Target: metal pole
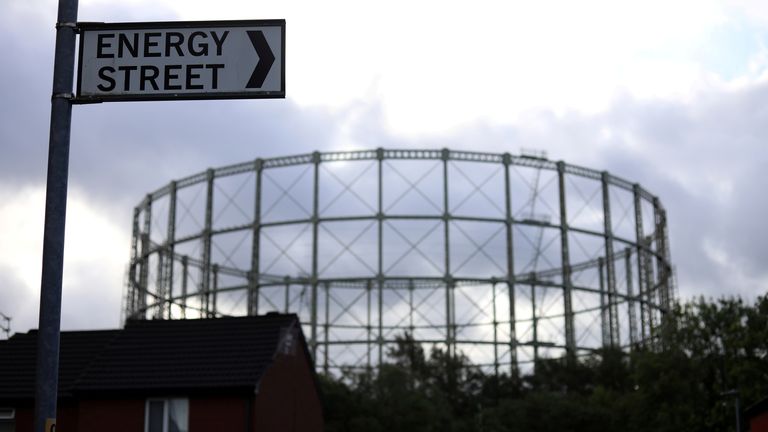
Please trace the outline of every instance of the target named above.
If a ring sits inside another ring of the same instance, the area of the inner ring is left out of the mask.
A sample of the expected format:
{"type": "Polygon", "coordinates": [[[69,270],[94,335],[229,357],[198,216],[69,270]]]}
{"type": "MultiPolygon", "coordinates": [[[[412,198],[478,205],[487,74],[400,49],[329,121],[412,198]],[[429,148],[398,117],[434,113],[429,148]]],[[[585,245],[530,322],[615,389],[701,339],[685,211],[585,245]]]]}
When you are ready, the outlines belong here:
{"type": "Polygon", "coordinates": [[[736,424],[736,432],[741,432],[742,430],[741,408],[740,397],[740,393],[737,389],[733,389],[719,394],[722,397],[726,397],[730,396],[734,397],[735,418],[736,424]]]}
{"type": "Polygon", "coordinates": [[[143,320],[146,318],[147,295],[149,290],[149,258],[151,251],[151,244],[150,239],[151,231],[152,209],[152,195],[148,194],[145,201],[143,228],[141,240],[142,242],[142,256],[140,274],[140,286],[139,305],[143,320]]]}
{"type": "MultiPolygon", "coordinates": [[[[263,163],[263,159],[257,159],[254,161],[255,181],[254,212],[254,217],[252,239],[251,262],[251,269],[249,281],[248,304],[247,315],[258,315],[260,287],[260,244],[261,222],[261,203],[262,185],[263,163]]],[[[286,314],[288,309],[286,300],[286,314]]]]}
{"type": "Polygon", "coordinates": [[[158,249],[157,254],[156,288],[155,307],[155,319],[163,319],[164,315],[165,298],[164,289],[164,253],[162,249],[158,249]]]}
{"type": "Polygon", "coordinates": [[[218,284],[219,264],[213,264],[212,269],[213,284],[213,288],[211,296],[212,296],[212,305],[210,315],[212,317],[216,317],[217,313],[217,306],[218,284]]]}
{"type": "Polygon", "coordinates": [[[383,204],[383,170],[384,150],[378,147],[376,154],[377,154],[378,175],[377,192],[377,217],[378,221],[377,246],[378,251],[377,256],[377,271],[378,317],[378,334],[377,338],[378,346],[378,364],[381,365],[383,361],[383,287],[384,283],[383,270],[383,226],[385,218],[383,204]]]}
{"type": "Polygon", "coordinates": [[[414,333],[414,323],[413,319],[414,309],[413,301],[414,281],[413,279],[409,279],[408,285],[409,295],[409,331],[411,336],[415,338],[414,333]]]}
{"type": "Polygon", "coordinates": [[[626,290],[628,309],[629,331],[631,349],[635,349],[637,341],[636,315],[634,297],[632,275],[632,250],[630,246],[625,249],[626,290]]]}
{"type": "Polygon", "coordinates": [[[175,263],[175,237],[177,197],[177,182],[172,180],[169,201],[168,222],[167,226],[166,247],[166,258],[164,272],[164,281],[167,297],[167,318],[172,320],[173,308],[174,269],[175,263]]]}
{"type": "Polygon", "coordinates": [[[287,276],[285,276],[284,281],[285,281],[284,300],[284,313],[289,313],[290,299],[290,278],[287,276]]]}
{"type": "Polygon", "coordinates": [[[317,302],[318,298],[317,294],[318,284],[318,251],[319,209],[319,175],[320,153],[314,151],[313,156],[314,173],[313,180],[313,200],[312,223],[312,265],[311,284],[312,288],[311,297],[311,345],[310,347],[312,356],[313,366],[317,365],[317,347],[318,343],[317,334],[317,302]]]}
{"type": "Polygon", "coordinates": [[[446,347],[449,357],[454,356],[455,323],[452,317],[452,303],[451,298],[453,290],[453,279],[450,270],[450,213],[448,191],[448,171],[449,149],[442,149],[443,173],[444,212],[443,216],[444,224],[444,255],[446,295],[446,347]]]}
{"type": "Polygon", "coordinates": [[[367,325],[366,330],[367,334],[366,349],[367,347],[366,356],[366,363],[368,372],[371,368],[371,344],[372,338],[371,303],[371,298],[372,282],[369,278],[366,282],[367,300],[367,325]]]}
{"type": "Polygon", "coordinates": [[[503,156],[505,187],[505,214],[506,236],[507,282],[509,306],[509,318],[510,332],[509,339],[510,361],[510,373],[514,375],[517,371],[517,353],[515,303],[515,285],[514,262],[514,250],[513,235],[514,223],[512,214],[511,199],[511,191],[509,167],[511,163],[511,155],[506,152],[503,156]]]}
{"type": "Polygon", "coordinates": [[[645,289],[645,280],[646,274],[644,266],[644,255],[642,247],[644,235],[643,230],[642,204],[640,192],[640,186],[637,184],[633,184],[633,196],[635,216],[635,239],[637,246],[638,292],[637,294],[639,302],[640,312],[640,336],[642,344],[645,344],[647,336],[648,320],[647,316],[648,306],[645,301],[644,291],[645,289]]]}
{"type": "Polygon", "coordinates": [[[530,275],[531,291],[531,299],[532,321],[532,333],[534,353],[534,372],[538,364],[539,358],[538,324],[536,297],[536,275],[533,271],[530,275]]]}
{"type": "Polygon", "coordinates": [[[574,323],[572,307],[572,287],[567,218],[566,203],[565,178],[565,164],[562,160],[557,163],[560,216],[561,254],[562,279],[564,302],[564,313],[565,329],[566,351],[570,360],[574,358],[576,353],[575,346],[575,340],[574,323]]]}
{"type": "Polygon", "coordinates": [[[184,319],[186,318],[186,311],[187,307],[188,295],[188,256],[184,255],[182,258],[182,293],[181,314],[181,318],[184,319]]]}
{"type": "Polygon", "coordinates": [[[656,332],[656,315],[658,306],[654,299],[653,280],[653,271],[651,247],[651,236],[646,236],[643,245],[643,255],[645,275],[645,281],[646,285],[645,290],[645,301],[647,304],[648,333],[652,346],[655,346],[656,332]]]}
{"type": "Polygon", "coordinates": [[[324,361],[323,366],[324,372],[327,376],[329,372],[329,331],[330,323],[329,325],[330,318],[329,314],[330,304],[330,297],[329,286],[328,281],[324,283],[325,296],[325,300],[324,339],[324,361]]]}
{"type": "Polygon", "coordinates": [[[605,288],[605,274],[604,276],[605,259],[601,256],[598,260],[598,268],[600,300],[601,328],[601,336],[603,348],[607,348],[610,344],[610,337],[609,321],[607,315],[607,303],[606,299],[607,295],[605,288]]]}
{"type": "Polygon", "coordinates": [[[37,345],[35,404],[35,432],[55,431],[57,402],[62,282],[69,155],[72,105],[71,101],[76,39],[75,30],[78,4],[77,0],[60,0],[58,10],[51,110],[46,198],[42,263],[39,327],[37,345]]]}
{"type": "Polygon", "coordinates": [[[499,367],[498,344],[497,326],[498,326],[496,310],[496,283],[495,278],[492,284],[492,311],[493,333],[493,339],[494,361],[494,376],[498,378],[499,367]]]}
{"type": "Polygon", "coordinates": [[[206,178],[207,186],[204,228],[202,233],[203,241],[202,262],[203,260],[202,275],[202,290],[203,316],[207,318],[211,316],[210,303],[211,264],[212,240],[213,201],[214,195],[214,169],[208,169],[206,173],[206,178]]]}
{"type": "Polygon", "coordinates": [[[125,319],[133,318],[138,308],[138,298],[140,294],[140,286],[137,280],[137,268],[140,264],[139,239],[141,235],[139,227],[140,211],[140,207],[134,208],[131,249],[131,260],[129,270],[129,275],[128,290],[125,319]]]}
{"type": "Polygon", "coordinates": [[[602,188],[603,204],[605,251],[605,262],[606,278],[608,293],[607,300],[610,342],[611,347],[620,347],[618,307],[618,301],[616,293],[615,261],[614,252],[614,239],[612,231],[612,227],[610,197],[610,185],[608,172],[604,171],[601,176],[602,188]]]}
{"type": "Polygon", "coordinates": [[[657,258],[658,281],[660,289],[660,296],[662,313],[666,314],[669,310],[670,306],[669,283],[668,258],[666,255],[666,240],[665,236],[666,228],[666,215],[658,199],[654,198],[653,202],[655,221],[655,239],[657,258]]]}

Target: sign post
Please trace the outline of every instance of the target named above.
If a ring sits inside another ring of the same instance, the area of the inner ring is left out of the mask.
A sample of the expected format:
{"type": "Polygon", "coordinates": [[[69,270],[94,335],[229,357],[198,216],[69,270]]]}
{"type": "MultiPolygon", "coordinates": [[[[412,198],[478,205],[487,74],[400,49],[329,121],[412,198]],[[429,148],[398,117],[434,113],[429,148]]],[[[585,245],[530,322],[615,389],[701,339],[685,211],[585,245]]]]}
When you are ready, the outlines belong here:
{"type": "Polygon", "coordinates": [[[128,23],[77,23],[78,0],[59,0],[51,112],[39,322],[37,346],[35,404],[35,432],[54,432],[56,428],[62,278],[72,104],[125,101],[257,98],[285,98],[285,20],[128,23]],[[72,92],[77,32],[80,37],[76,96],[72,92]]]}
{"type": "Polygon", "coordinates": [[[79,103],[114,101],[201,99],[272,98],[285,98],[285,20],[249,20],[241,21],[123,23],[81,23],[78,27],[81,32],[77,99],[79,103]]]}
{"type": "Polygon", "coordinates": [[[61,300],[69,154],[72,102],[72,88],[76,42],[77,0],[59,0],[58,10],[52,94],[46,193],[39,320],[37,343],[35,402],[35,432],[48,432],[46,428],[55,428],[57,402],[61,300]]]}

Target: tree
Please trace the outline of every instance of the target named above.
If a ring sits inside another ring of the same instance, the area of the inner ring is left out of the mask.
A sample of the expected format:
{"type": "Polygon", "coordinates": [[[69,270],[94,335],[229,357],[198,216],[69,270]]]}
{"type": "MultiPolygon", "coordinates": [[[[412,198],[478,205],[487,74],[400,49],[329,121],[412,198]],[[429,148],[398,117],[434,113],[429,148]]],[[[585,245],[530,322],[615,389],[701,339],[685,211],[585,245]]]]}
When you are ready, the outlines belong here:
{"type": "Polygon", "coordinates": [[[673,307],[655,333],[664,349],[636,348],[629,354],[617,349],[601,349],[584,358],[542,360],[536,364],[535,373],[524,376],[486,374],[460,353],[452,355],[435,345],[428,352],[408,334],[399,337],[395,346],[388,351],[388,362],[375,371],[344,371],[339,377],[320,377],[326,408],[326,430],[331,431],[571,431],[620,430],[632,432],[653,431],[726,431],[734,429],[732,401],[722,396],[725,390],[738,389],[745,406],[766,396],[768,385],[768,297],[760,297],[752,307],[736,297],[713,300],[699,299],[673,307]]]}

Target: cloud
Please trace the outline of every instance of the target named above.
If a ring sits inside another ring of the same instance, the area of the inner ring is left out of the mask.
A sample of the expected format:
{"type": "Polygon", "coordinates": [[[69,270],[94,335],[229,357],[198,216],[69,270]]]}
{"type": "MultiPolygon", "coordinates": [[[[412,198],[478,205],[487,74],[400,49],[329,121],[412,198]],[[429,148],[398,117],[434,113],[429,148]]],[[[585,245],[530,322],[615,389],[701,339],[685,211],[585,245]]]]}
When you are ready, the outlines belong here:
{"type": "MultiPolygon", "coordinates": [[[[450,4],[419,4],[405,17],[400,3],[378,8],[345,2],[309,6],[298,2],[259,5],[224,1],[213,11],[208,2],[135,2],[116,6],[110,1],[82,0],[82,20],[119,21],[163,19],[288,18],[288,98],[284,100],[109,103],[74,107],[70,162],[70,211],[64,308],[65,328],[116,326],[129,250],[132,208],[146,194],[170,182],[210,167],[267,157],[309,152],[369,148],[440,148],[517,153],[520,148],[544,149],[551,158],[606,171],[641,184],[660,197],[669,214],[672,255],[683,295],[765,294],[768,251],[760,236],[768,208],[763,196],[767,181],[768,89],[765,46],[751,49],[728,61],[733,77],[711,59],[702,59],[703,43],[742,25],[737,13],[719,2],[639,3],[624,11],[609,2],[589,2],[613,12],[600,15],[581,3],[553,14],[554,2],[528,8],[483,2],[471,8],[450,4]],[[432,16],[438,7],[445,15],[440,21],[432,16]]],[[[0,310],[13,316],[16,330],[35,327],[47,148],[55,2],[32,3],[14,0],[0,4],[0,52],[13,59],[12,66],[0,68],[0,91],[7,102],[0,107],[0,285],[0,310]]],[[[766,28],[753,19],[745,34],[759,40],[766,28]]]]}

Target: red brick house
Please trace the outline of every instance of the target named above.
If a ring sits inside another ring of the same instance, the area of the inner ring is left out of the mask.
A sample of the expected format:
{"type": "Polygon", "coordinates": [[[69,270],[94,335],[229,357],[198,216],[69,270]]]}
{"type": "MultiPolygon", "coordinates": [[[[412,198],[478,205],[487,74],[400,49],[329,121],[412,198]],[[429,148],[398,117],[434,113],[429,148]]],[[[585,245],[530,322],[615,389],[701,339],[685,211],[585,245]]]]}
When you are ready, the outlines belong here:
{"type": "MultiPolygon", "coordinates": [[[[61,337],[57,432],[198,432],[321,431],[323,427],[322,411],[316,377],[298,319],[295,315],[269,314],[265,316],[187,320],[131,321],[121,330],[62,332],[61,337]]],[[[36,330],[0,342],[0,432],[31,432],[33,428],[33,407],[35,370],[36,330]]]]}
{"type": "Polygon", "coordinates": [[[746,417],[749,432],[768,432],[768,397],[767,397],[749,407],[745,411],[745,419],[746,417]]]}

